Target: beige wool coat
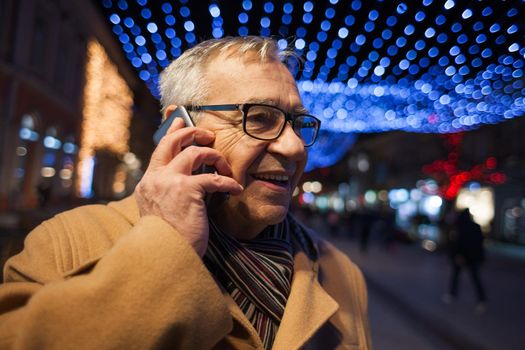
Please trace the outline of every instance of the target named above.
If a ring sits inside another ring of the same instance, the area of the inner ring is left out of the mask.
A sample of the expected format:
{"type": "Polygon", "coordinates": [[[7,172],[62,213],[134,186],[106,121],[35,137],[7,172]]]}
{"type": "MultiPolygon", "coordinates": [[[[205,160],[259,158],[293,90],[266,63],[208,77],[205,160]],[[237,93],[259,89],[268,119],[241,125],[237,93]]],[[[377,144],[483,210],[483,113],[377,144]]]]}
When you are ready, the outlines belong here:
{"type": "MultiPolygon", "coordinates": [[[[9,259],[4,268],[4,284],[0,285],[0,349],[262,349],[262,343],[255,330],[231,297],[218,285],[197,254],[174,228],[160,218],[152,216],[140,217],[135,200],[133,196],[107,205],[91,205],[71,210],[43,223],[27,236],[23,252],[9,259]]],[[[303,251],[296,254],[291,291],[273,349],[370,349],[370,340],[367,317],[367,295],[363,278],[357,267],[343,254],[327,242],[315,239],[320,258],[312,262],[303,251]]]]}

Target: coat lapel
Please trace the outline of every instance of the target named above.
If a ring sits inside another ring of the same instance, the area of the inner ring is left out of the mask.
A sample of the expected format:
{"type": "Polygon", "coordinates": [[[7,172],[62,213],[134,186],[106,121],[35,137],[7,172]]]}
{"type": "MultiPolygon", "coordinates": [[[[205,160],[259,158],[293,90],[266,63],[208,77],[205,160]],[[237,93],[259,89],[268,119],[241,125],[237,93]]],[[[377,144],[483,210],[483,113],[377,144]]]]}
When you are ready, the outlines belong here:
{"type": "MultiPolygon", "coordinates": [[[[328,320],[339,308],[338,303],[322,288],[317,279],[317,263],[310,260],[304,252],[300,251],[295,255],[294,264],[294,275],[291,290],[280,326],[273,345],[273,349],[283,349],[288,350],[301,348],[328,320]]],[[[262,349],[262,343],[256,331],[242,311],[224,288],[218,283],[222,290],[230,312],[236,324],[242,327],[249,334],[250,342],[254,348],[262,349]]]]}
{"type": "Polygon", "coordinates": [[[245,348],[264,349],[262,341],[257,332],[249,320],[230,295],[217,279],[216,281],[223,293],[225,299],[230,313],[234,321],[234,329],[227,337],[240,339],[242,341],[249,343],[247,344],[245,343],[245,348]],[[242,331],[236,326],[240,326],[243,330],[242,331]]]}
{"type": "MultiPolygon", "coordinates": [[[[318,281],[318,262],[313,261],[302,251],[298,251],[294,258],[294,272],[291,290],[280,326],[274,342],[273,349],[297,349],[303,347],[308,340],[334,315],[339,307],[338,303],[325,291],[318,281]]],[[[224,288],[218,283],[221,288],[233,319],[247,332],[239,336],[256,348],[262,349],[262,343],[256,331],[242,311],[224,288]]],[[[135,224],[140,217],[134,195],[109,205],[126,217],[131,224],[135,224]]]]}
{"type": "Polygon", "coordinates": [[[288,299],[284,313],[274,344],[273,349],[297,349],[303,346],[328,320],[338,310],[339,305],[322,287],[317,280],[318,263],[310,260],[304,252],[300,251],[295,255],[294,272],[290,295],[288,299]]]}

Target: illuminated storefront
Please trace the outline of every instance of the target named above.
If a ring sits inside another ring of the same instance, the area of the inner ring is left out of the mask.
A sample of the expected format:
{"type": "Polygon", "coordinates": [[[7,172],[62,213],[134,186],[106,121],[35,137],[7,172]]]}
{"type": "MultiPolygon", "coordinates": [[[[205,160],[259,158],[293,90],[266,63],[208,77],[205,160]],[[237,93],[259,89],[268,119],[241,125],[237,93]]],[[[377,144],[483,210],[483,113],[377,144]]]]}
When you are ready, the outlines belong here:
{"type": "MultiPolygon", "coordinates": [[[[129,67],[95,5],[90,2],[65,3],[57,0],[31,0],[25,1],[5,0],[0,2],[0,141],[2,153],[0,159],[0,211],[23,210],[51,204],[65,206],[72,205],[89,177],[98,174],[109,185],[95,184],[99,188],[110,188],[103,193],[104,198],[114,198],[128,193],[141,173],[140,168],[143,161],[151,152],[152,142],[141,138],[134,145],[138,153],[130,153],[129,142],[132,117],[137,117],[138,130],[152,133],[159,119],[158,105],[137,77],[130,73],[129,67]],[[95,163],[97,152],[108,161],[95,163]],[[112,156],[102,156],[108,150],[112,156]],[[112,175],[106,180],[105,173],[112,175]]],[[[87,186],[87,194],[94,186],[87,186]]]]}

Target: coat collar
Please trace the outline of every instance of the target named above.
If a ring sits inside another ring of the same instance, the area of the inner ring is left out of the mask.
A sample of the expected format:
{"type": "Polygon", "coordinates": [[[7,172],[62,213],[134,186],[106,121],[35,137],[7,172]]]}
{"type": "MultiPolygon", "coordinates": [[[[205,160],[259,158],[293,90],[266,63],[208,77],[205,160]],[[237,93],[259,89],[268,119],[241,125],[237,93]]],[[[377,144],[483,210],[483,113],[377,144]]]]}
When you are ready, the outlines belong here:
{"type": "MultiPolygon", "coordinates": [[[[319,283],[317,278],[318,262],[311,261],[304,252],[300,251],[294,256],[294,276],[292,282],[291,290],[279,328],[272,349],[297,349],[303,347],[308,340],[334,315],[339,307],[338,303],[327,293],[319,283]]],[[[247,318],[226,290],[221,286],[229,310],[234,320],[248,331],[253,345],[257,348],[262,349],[262,343],[255,329],[247,318]]]]}
{"type": "Polygon", "coordinates": [[[318,262],[310,260],[304,252],[300,251],[295,255],[294,262],[294,275],[291,290],[284,313],[273,347],[275,349],[294,349],[303,347],[306,342],[327,322],[329,318],[335,314],[339,307],[338,303],[325,291],[318,281],[318,262]]]}
{"type": "MultiPolygon", "coordinates": [[[[318,281],[319,262],[311,260],[304,251],[298,251],[294,257],[294,271],[291,290],[280,326],[273,345],[273,349],[293,349],[300,348],[335,314],[339,307],[338,303],[325,291],[318,281]]],[[[256,347],[262,348],[262,344],[254,328],[227,291],[222,288],[230,312],[233,318],[248,331],[256,347]]],[[[133,225],[139,220],[140,216],[134,194],[122,200],[108,204],[120,213],[133,225]]]]}

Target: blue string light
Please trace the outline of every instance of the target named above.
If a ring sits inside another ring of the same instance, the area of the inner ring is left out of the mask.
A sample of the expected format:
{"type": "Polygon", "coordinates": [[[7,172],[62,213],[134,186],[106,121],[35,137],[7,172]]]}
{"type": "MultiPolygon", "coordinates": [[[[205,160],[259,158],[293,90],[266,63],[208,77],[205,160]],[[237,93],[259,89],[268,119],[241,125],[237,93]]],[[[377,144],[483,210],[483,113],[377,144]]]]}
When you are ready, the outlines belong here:
{"type": "Polygon", "coordinates": [[[351,26],[355,23],[355,17],[351,15],[349,15],[345,17],[345,24],[350,27],[351,26]]]}
{"type": "Polygon", "coordinates": [[[446,23],[446,17],[443,15],[438,15],[435,20],[435,22],[436,24],[441,26],[442,25],[446,23]]]}
{"type": "MultiPolygon", "coordinates": [[[[331,0],[323,4],[312,1],[295,4],[290,1],[279,3],[272,0],[264,0],[257,6],[250,0],[242,1],[236,13],[223,13],[217,0],[210,0],[206,9],[209,33],[201,35],[217,38],[237,33],[241,35],[250,35],[249,19],[256,21],[262,35],[276,36],[280,51],[291,47],[306,57],[302,68],[296,64],[291,70],[298,73],[299,88],[306,107],[322,119],[324,129],[319,141],[325,146],[327,138],[335,138],[346,133],[400,130],[419,132],[455,132],[474,128],[484,123],[492,123],[524,115],[525,83],[524,79],[525,45],[523,36],[519,36],[521,27],[519,6],[510,4],[505,9],[493,4],[473,8],[466,3],[449,0],[441,2],[422,0],[419,7],[407,1],[396,2],[393,13],[385,13],[381,7],[358,0],[345,2],[331,0]],[[233,19],[237,20],[233,33],[225,33],[224,22],[233,19]],[[281,21],[272,26],[272,20],[281,21]]],[[[158,97],[158,72],[197,40],[196,27],[201,21],[195,22],[191,17],[192,4],[187,0],[156,3],[144,0],[99,0],[107,21],[131,64],[154,96],[158,97]]],[[[322,153],[312,149],[308,167],[313,168],[336,161],[342,156],[320,146],[322,153]]]]}
{"type": "Polygon", "coordinates": [[[120,35],[123,31],[123,28],[119,25],[115,25],[112,30],[116,35],[120,35]]]}
{"type": "Polygon", "coordinates": [[[339,29],[338,34],[339,38],[343,39],[347,38],[349,34],[349,30],[347,28],[343,27],[339,29]]]}
{"type": "Polygon", "coordinates": [[[274,10],[274,6],[272,2],[266,2],[264,5],[264,11],[268,14],[272,13],[274,10]]]}
{"type": "Polygon", "coordinates": [[[116,14],[112,14],[110,17],[110,22],[114,24],[115,24],[115,25],[120,23],[120,17],[116,14]]]}
{"type": "Polygon", "coordinates": [[[209,7],[209,11],[212,17],[216,18],[216,17],[220,16],[220,10],[217,4],[211,4],[209,7]]]}
{"type": "Polygon", "coordinates": [[[184,23],[184,27],[186,31],[190,32],[194,30],[195,28],[194,23],[191,21],[187,21],[184,23]]]}
{"type": "Polygon", "coordinates": [[[311,12],[313,9],[314,5],[311,1],[307,1],[303,4],[303,8],[305,12],[311,12]]]}
{"type": "Polygon", "coordinates": [[[418,11],[420,12],[417,12],[415,16],[415,20],[418,22],[420,22],[424,20],[426,16],[424,12],[422,11],[418,11]]]}
{"type": "Polygon", "coordinates": [[[162,11],[166,14],[170,14],[173,10],[172,5],[169,3],[164,3],[162,6],[162,11]]]}
{"type": "Polygon", "coordinates": [[[455,6],[455,2],[452,0],[447,0],[444,5],[444,7],[447,11],[448,10],[454,7],[455,6]]]}
{"type": "Polygon", "coordinates": [[[148,19],[151,18],[151,11],[147,8],[145,8],[141,10],[141,15],[144,19],[148,19]]]}
{"type": "Polygon", "coordinates": [[[408,6],[404,3],[399,3],[396,9],[396,10],[398,14],[403,14],[408,10],[408,6]]]}
{"type": "Polygon", "coordinates": [[[391,27],[397,24],[397,18],[394,16],[389,16],[387,19],[386,24],[391,27]]]}
{"type": "Polygon", "coordinates": [[[118,6],[120,10],[126,10],[128,9],[128,5],[126,1],[122,0],[119,0],[118,2],[118,6]]]}
{"type": "Polygon", "coordinates": [[[182,17],[186,18],[190,16],[190,11],[188,7],[184,6],[180,8],[179,12],[182,17]]]}

